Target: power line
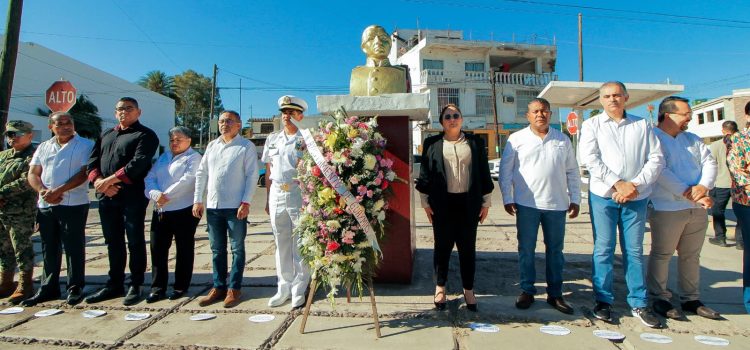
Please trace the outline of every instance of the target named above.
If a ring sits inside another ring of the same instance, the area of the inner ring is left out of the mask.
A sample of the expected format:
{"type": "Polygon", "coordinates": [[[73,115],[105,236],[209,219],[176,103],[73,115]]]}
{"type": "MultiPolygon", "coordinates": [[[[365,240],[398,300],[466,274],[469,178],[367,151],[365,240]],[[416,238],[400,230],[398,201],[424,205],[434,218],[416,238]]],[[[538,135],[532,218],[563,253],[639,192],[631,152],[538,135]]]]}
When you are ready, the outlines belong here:
{"type": "Polygon", "coordinates": [[[703,20],[707,21],[728,22],[746,24],[750,24],[750,21],[734,20],[723,18],[715,18],[696,16],[683,15],[667,13],[632,10],[607,8],[602,7],[579,5],[564,4],[525,0],[498,0],[500,1],[507,2],[531,4],[546,6],[563,7],[567,8],[586,9],[592,10],[616,12],[636,14],[641,14],[667,17],[688,19],[703,20]]]}
{"type": "MultiPolygon", "coordinates": [[[[576,14],[565,12],[548,11],[536,9],[525,9],[502,7],[490,5],[460,3],[436,1],[432,0],[401,0],[406,2],[430,4],[435,4],[447,6],[470,8],[475,8],[498,11],[513,12],[519,12],[539,14],[540,13],[557,15],[570,16],[576,14]]],[[[734,25],[723,23],[708,23],[679,21],[662,19],[646,18],[639,18],[598,14],[586,13],[586,17],[591,18],[617,19],[622,20],[653,23],[654,22],[666,23],[683,25],[704,26],[722,28],[727,28],[750,29],[750,26],[734,25]]]]}
{"type": "Polygon", "coordinates": [[[154,46],[163,56],[173,64],[178,71],[181,70],[180,66],[170,57],[166,54],[156,42],[136,23],[133,19],[115,0],[111,0],[112,2],[130,21],[154,46]]]}

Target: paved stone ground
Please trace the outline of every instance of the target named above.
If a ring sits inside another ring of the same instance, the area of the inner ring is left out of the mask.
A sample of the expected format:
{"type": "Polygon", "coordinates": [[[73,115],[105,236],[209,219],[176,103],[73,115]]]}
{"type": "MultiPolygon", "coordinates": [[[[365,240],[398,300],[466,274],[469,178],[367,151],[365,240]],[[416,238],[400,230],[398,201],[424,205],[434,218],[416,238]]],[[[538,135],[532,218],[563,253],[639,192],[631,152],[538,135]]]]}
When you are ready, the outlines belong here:
{"type": "MultiPolygon", "coordinates": [[[[727,320],[715,321],[689,316],[687,321],[667,321],[664,329],[652,331],[630,316],[624,300],[626,292],[618,255],[615,282],[617,321],[613,326],[591,318],[592,295],[590,279],[592,237],[587,205],[582,207],[582,216],[568,223],[566,237],[565,297],[576,309],[575,315],[564,315],[552,309],[544,302],[546,295],[540,293],[530,310],[516,310],[514,300],[519,291],[514,219],[501,211],[499,191],[495,190],[490,218],[478,228],[476,288],[480,313],[467,312],[462,296],[456,252],[452,257],[449,285],[449,303],[446,312],[433,311],[432,231],[421,209],[417,209],[417,249],[413,283],[409,285],[376,284],[375,288],[382,338],[376,340],[369,298],[337,298],[335,307],[329,305],[322,291],[318,292],[304,334],[300,334],[301,312],[289,310],[288,304],[278,308],[268,308],[266,302],[275,290],[274,245],[269,222],[260,204],[252,207],[249,234],[246,241],[247,257],[242,303],[233,309],[225,309],[219,304],[205,308],[197,305],[197,298],[210,288],[211,256],[204,221],[199,227],[196,239],[196,256],[193,282],[187,297],[177,300],[124,307],[119,299],[92,305],[67,306],[63,300],[41,304],[14,315],[0,315],[0,349],[52,349],[81,348],[136,349],[223,349],[227,348],[326,349],[480,349],[498,348],[534,349],[555,347],[565,349],[635,349],[668,348],[695,349],[708,347],[693,341],[695,335],[711,335],[729,339],[731,349],[750,349],[750,319],[741,304],[741,251],[705,244],[702,256],[702,300],[724,314],[727,320]],[[591,332],[598,329],[618,330],[628,336],[623,342],[615,343],[594,337],[591,332]],[[551,324],[565,326],[573,332],[568,336],[558,337],[539,333],[538,327],[551,324]],[[645,331],[673,337],[673,344],[648,344],[638,337],[645,331]],[[501,328],[498,333],[473,332],[468,325],[473,322],[491,323],[501,328]],[[148,312],[152,317],[142,321],[124,321],[124,315],[130,312],[148,312]],[[252,323],[247,318],[258,314],[271,314],[276,318],[268,323],[252,323]],[[57,307],[64,313],[44,318],[35,317],[34,312],[57,307]],[[107,311],[107,315],[93,319],[82,318],[81,312],[94,309],[107,311]],[[206,312],[216,314],[215,320],[191,321],[189,316],[206,312]]],[[[97,289],[106,281],[108,263],[98,215],[95,209],[90,211],[87,233],[87,294],[97,289]]],[[[540,235],[537,251],[538,292],[544,293],[544,250],[540,235]]],[[[259,190],[253,203],[265,202],[265,191],[259,190]]],[[[6,300],[0,300],[0,309],[11,306],[6,300]]],[[[38,234],[34,239],[37,253],[40,249],[38,234]]],[[[647,237],[644,252],[651,250],[647,237]]],[[[36,276],[42,272],[39,262],[36,276]]],[[[672,276],[677,273],[673,263],[672,276]]]]}

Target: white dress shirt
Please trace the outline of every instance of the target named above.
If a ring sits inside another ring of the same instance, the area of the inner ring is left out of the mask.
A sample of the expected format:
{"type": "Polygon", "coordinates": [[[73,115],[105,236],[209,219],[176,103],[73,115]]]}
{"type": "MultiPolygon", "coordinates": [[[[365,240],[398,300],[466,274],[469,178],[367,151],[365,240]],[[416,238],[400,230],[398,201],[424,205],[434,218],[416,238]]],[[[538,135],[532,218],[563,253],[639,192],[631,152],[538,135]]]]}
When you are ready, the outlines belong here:
{"type": "Polygon", "coordinates": [[[270,134],[266,141],[261,160],[265,163],[271,163],[272,167],[269,179],[277,183],[292,183],[297,174],[297,166],[298,160],[302,155],[302,151],[298,148],[299,144],[304,142],[299,129],[295,135],[286,135],[285,130],[280,131],[270,134]]]}
{"type": "Polygon", "coordinates": [[[689,132],[680,132],[675,138],[658,128],[654,132],[660,141],[666,164],[657,180],[650,198],[655,210],[664,211],[674,211],[701,207],[699,205],[685,198],[683,194],[689,187],[700,184],[709,189],[713,188],[717,173],[717,165],[708,148],[698,136],[689,132]]]}
{"type": "Polygon", "coordinates": [[[228,144],[220,137],[210,142],[202,159],[196,175],[196,186],[193,201],[197,203],[205,203],[205,207],[209,209],[234,209],[239,207],[241,203],[250,203],[253,196],[258,178],[258,162],[256,149],[253,143],[238,134],[228,144]],[[206,193],[206,202],[202,199],[206,193]]]}
{"type": "Polygon", "coordinates": [[[545,210],[567,210],[571,203],[580,204],[580,180],[579,169],[570,139],[557,129],[550,128],[546,135],[542,138],[533,133],[529,126],[510,135],[502,155],[500,166],[499,182],[504,204],[516,203],[523,206],[545,210]]]}
{"type": "Polygon", "coordinates": [[[635,200],[645,199],[650,195],[653,184],[664,166],[664,161],[658,138],[654,135],[653,128],[644,119],[628,114],[619,123],[611,118],[604,112],[583,122],[579,143],[579,152],[581,163],[586,166],[590,174],[590,191],[595,195],[606,198],[611,198],[614,184],[619,181],[633,182],[637,187],[638,195],[635,200]]]}
{"type": "Polygon", "coordinates": [[[156,202],[162,193],[170,200],[162,207],[162,211],[173,211],[192,206],[195,189],[195,175],[198,169],[202,156],[191,148],[186,149],[188,150],[174,157],[170,151],[163,153],[152,167],[145,179],[145,193],[146,197],[156,202]]]}
{"type": "MultiPolygon", "coordinates": [[[[40,144],[36,150],[29,164],[42,167],[41,180],[45,188],[50,189],[63,185],[75,175],[87,166],[88,160],[95,142],[75,134],[65,145],[59,145],[56,136],[40,144]]],[[[46,202],[39,196],[37,207],[42,208],[59,205],[72,206],[88,204],[88,179],[84,183],[64,193],[60,204],[50,204],[46,202]]]]}

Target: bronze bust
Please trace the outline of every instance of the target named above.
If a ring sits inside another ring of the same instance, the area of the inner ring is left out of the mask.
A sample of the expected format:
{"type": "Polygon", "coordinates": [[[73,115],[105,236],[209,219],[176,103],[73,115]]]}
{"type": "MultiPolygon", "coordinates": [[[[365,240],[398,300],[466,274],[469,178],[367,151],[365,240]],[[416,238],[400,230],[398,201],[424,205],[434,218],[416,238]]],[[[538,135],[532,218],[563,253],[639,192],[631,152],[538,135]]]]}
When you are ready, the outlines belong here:
{"type": "Polygon", "coordinates": [[[407,92],[407,80],[405,70],[401,67],[397,67],[391,66],[388,57],[391,47],[391,39],[382,26],[372,25],[366,28],[362,35],[361,47],[367,58],[365,66],[361,66],[355,67],[352,71],[350,83],[350,95],[357,96],[375,96],[383,94],[396,93],[403,93],[407,92]]]}

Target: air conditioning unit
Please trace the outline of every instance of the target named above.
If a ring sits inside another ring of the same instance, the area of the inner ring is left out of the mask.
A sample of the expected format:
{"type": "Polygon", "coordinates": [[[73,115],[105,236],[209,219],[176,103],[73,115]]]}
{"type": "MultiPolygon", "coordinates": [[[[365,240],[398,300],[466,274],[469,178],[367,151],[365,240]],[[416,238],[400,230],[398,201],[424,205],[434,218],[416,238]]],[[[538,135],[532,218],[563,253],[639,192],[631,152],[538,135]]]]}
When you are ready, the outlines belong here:
{"type": "Polygon", "coordinates": [[[502,96],[502,99],[503,103],[514,103],[515,101],[515,100],[514,96],[502,96]]]}

